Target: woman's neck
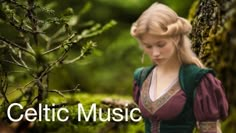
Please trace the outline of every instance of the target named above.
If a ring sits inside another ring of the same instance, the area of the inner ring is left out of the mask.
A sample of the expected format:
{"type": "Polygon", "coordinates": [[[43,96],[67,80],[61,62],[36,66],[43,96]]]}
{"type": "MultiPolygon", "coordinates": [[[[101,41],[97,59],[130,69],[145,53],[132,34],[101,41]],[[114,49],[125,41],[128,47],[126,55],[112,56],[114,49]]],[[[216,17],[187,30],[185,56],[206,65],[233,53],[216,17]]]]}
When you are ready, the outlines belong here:
{"type": "Polygon", "coordinates": [[[170,73],[174,73],[179,72],[180,66],[181,68],[181,63],[178,59],[174,58],[171,60],[170,60],[164,64],[158,65],[158,71],[162,73],[167,73],[165,74],[170,73]]]}

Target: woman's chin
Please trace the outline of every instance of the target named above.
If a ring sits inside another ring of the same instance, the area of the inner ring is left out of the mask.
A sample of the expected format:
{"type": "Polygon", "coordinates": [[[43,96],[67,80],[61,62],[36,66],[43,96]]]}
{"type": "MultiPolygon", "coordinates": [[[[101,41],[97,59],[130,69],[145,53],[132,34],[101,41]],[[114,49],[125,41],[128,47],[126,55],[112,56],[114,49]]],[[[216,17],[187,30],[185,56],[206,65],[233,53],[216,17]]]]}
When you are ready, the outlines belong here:
{"type": "Polygon", "coordinates": [[[163,63],[163,60],[161,59],[160,59],[153,60],[154,63],[158,65],[159,65],[163,63]]]}
{"type": "Polygon", "coordinates": [[[153,60],[153,61],[155,64],[161,66],[159,65],[163,65],[167,63],[167,60],[161,59],[156,59],[158,60],[153,60]]]}

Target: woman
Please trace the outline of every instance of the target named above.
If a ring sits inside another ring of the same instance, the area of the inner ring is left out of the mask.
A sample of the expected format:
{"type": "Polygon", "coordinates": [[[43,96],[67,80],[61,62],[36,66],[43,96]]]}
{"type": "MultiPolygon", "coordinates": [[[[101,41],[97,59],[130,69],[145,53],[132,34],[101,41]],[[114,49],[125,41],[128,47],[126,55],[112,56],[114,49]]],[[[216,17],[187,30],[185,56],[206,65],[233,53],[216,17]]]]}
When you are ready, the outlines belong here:
{"type": "Polygon", "coordinates": [[[139,107],[145,123],[145,133],[191,133],[196,125],[201,133],[216,133],[221,132],[219,120],[227,118],[228,112],[228,104],[220,81],[215,78],[214,72],[210,69],[206,69],[198,58],[194,54],[191,50],[191,43],[187,35],[191,30],[191,26],[189,22],[183,18],[179,17],[174,11],[165,5],[159,3],[155,3],[144,11],[135,23],[131,26],[131,35],[137,39],[144,51],[150,58],[153,61],[154,65],[149,67],[137,69],[134,74],[134,88],[133,92],[134,100],[139,107]]]}

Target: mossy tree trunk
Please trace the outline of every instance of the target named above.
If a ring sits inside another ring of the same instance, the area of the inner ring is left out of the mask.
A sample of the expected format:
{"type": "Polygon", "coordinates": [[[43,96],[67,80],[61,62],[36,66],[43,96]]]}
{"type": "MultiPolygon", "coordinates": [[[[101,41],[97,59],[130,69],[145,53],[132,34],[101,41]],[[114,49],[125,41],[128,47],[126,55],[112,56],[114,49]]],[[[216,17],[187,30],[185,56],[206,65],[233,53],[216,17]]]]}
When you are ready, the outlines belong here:
{"type": "Polygon", "coordinates": [[[213,68],[216,72],[218,78],[222,81],[230,104],[236,107],[236,91],[234,91],[236,84],[236,24],[236,0],[197,0],[193,6],[190,13],[189,17],[192,25],[193,25],[193,29],[190,35],[193,43],[193,49],[196,53],[198,57],[202,60],[207,67],[213,68]]]}

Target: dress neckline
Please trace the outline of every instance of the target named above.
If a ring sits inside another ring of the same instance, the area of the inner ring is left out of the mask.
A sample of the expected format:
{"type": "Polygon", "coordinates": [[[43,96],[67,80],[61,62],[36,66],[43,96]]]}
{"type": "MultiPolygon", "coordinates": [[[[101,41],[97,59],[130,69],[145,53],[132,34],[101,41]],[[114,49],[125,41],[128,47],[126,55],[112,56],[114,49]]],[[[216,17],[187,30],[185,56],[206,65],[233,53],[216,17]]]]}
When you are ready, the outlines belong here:
{"type": "Polygon", "coordinates": [[[152,101],[151,97],[150,99],[149,91],[151,82],[152,74],[153,70],[148,76],[144,82],[142,86],[141,93],[141,101],[145,109],[152,114],[156,114],[154,113],[158,110],[166,103],[176,94],[181,90],[180,87],[180,86],[179,82],[175,82],[168,90],[168,91],[154,101],[152,101]]]}
{"type": "Polygon", "coordinates": [[[156,93],[157,82],[158,78],[157,80],[156,70],[157,72],[157,67],[155,67],[151,73],[150,75],[151,75],[150,85],[148,90],[150,99],[153,103],[154,102],[159,98],[169,91],[174,85],[178,80],[178,76],[164,89],[163,90],[160,95],[156,96],[157,92],[156,93]]]}

